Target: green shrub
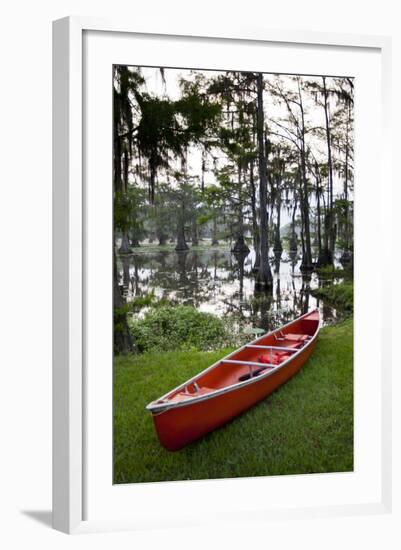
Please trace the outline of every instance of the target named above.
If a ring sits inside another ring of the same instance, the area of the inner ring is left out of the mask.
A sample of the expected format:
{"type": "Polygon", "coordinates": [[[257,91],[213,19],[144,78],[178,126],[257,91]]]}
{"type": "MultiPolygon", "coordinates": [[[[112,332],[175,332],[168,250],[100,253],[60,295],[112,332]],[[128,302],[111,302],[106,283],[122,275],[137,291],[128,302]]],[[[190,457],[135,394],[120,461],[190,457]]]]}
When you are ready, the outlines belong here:
{"type": "Polygon", "coordinates": [[[164,306],[150,309],[142,320],[135,320],[131,322],[131,329],[138,348],[141,352],[153,350],[165,351],[194,349],[204,351],[221,348],[227,340],[226,330],[222,320],[212,314],[200,312],[192,306],[179,306],[164,306]]]}
{"type": "Polygon", "coordinates": [[[353,275],[351,269],[335,268],[332,266],[324,266],[317,268],[316,271],[320,277],[337,278],[342,278],[346,280],[352,279],[353,275]]]}

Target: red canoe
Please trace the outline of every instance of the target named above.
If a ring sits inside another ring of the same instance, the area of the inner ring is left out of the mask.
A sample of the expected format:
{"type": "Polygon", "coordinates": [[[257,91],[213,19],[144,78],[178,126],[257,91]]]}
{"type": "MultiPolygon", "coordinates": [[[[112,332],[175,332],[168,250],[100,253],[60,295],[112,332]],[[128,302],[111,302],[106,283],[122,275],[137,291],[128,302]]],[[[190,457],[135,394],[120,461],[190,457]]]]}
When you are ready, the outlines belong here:
{"type": "Polygon", "coordinates": [[[320,326],[319,312],[315,310],[300,317],[281,328],[260,337],[220,360],[192,378],[148,405],[146,409],[151,412],[156,430],[161,444],[170,451],[175,451],[222,425],[263,399],[298,372],[311,354],[315,346],[320,326]]]}

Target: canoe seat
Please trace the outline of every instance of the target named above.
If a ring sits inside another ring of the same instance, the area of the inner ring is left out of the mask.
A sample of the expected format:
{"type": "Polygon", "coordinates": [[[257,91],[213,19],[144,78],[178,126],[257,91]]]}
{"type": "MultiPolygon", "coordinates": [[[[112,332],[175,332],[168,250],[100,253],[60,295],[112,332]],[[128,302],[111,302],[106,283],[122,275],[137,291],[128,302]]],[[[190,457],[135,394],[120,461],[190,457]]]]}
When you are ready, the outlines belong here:
{"type": "Polygon", "coordinates": [[[215,391],[214,389],[204,386],[203,387],[199,387],[195,390],[197,391],[188,391],[188,389],[186,387],[183,391],[179,392],[187,396],[193,397],[196,396],[201,395],[215,391]]]}
{"type": "Polygon", "coordinates": [[[286,340],[293,341],[304,341],[308,339],[308,335],[302,334],[296,334],[288,333],[284,335],[286,340]]]}
{"type": "Polygon", "coordinates": [[[205,387],[199,387],[199,389],[195,392],[190,392],[185,390],[185,389],[179,392],[172,397],[171,397],[170,401],[179,401],[190,398],[195,397],[213,392],[216,389],[205,387]]]}
{"type": "Polygon", "coordinates": [[[215,391],[215,390],[216,389],[207,387],[203,386],[205,387],[200,387],[198,391],[195,395],[202,394],[200,395],[205,394],[215,391]]]}

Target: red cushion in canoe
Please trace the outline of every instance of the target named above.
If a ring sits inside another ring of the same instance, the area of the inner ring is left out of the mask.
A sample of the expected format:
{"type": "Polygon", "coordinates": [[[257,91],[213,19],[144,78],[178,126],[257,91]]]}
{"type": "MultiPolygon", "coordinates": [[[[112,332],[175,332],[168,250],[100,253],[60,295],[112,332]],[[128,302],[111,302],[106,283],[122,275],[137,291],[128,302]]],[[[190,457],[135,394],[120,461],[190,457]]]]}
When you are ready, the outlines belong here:
{"type": "Polygon", "coordinates": [[[258,361],[261,363],[268,364],[272,364],[276,365],[280,364],[289,357],[289,354],[285,352],[277,352],[270,355],[271,354],[263,355],[259,356],[258,361]]]}

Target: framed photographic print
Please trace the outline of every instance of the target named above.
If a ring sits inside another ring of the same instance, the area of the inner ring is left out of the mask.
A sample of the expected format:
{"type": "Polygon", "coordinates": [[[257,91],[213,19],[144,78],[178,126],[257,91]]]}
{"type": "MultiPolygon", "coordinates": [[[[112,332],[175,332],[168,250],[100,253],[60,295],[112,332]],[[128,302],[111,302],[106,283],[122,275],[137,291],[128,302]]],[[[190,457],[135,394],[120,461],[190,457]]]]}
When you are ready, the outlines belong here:
{"type": "Polygon", "coordinates": [[[54,526],[66,532],[204,523],[212,519],[249,521],[277,517],[384,512],[390,507],[390,401],[382,397],[389,392],[391,357],[382,337],[388,332],[381,266],[369,277],[372,250],[380,246],[386,230],[385,203],[391,195],[388,150],[390,40],[384,38],[264,31],[221,32],[173,29],[149,29],[85,18],[68,18],[54,22],[54,526]]]}

